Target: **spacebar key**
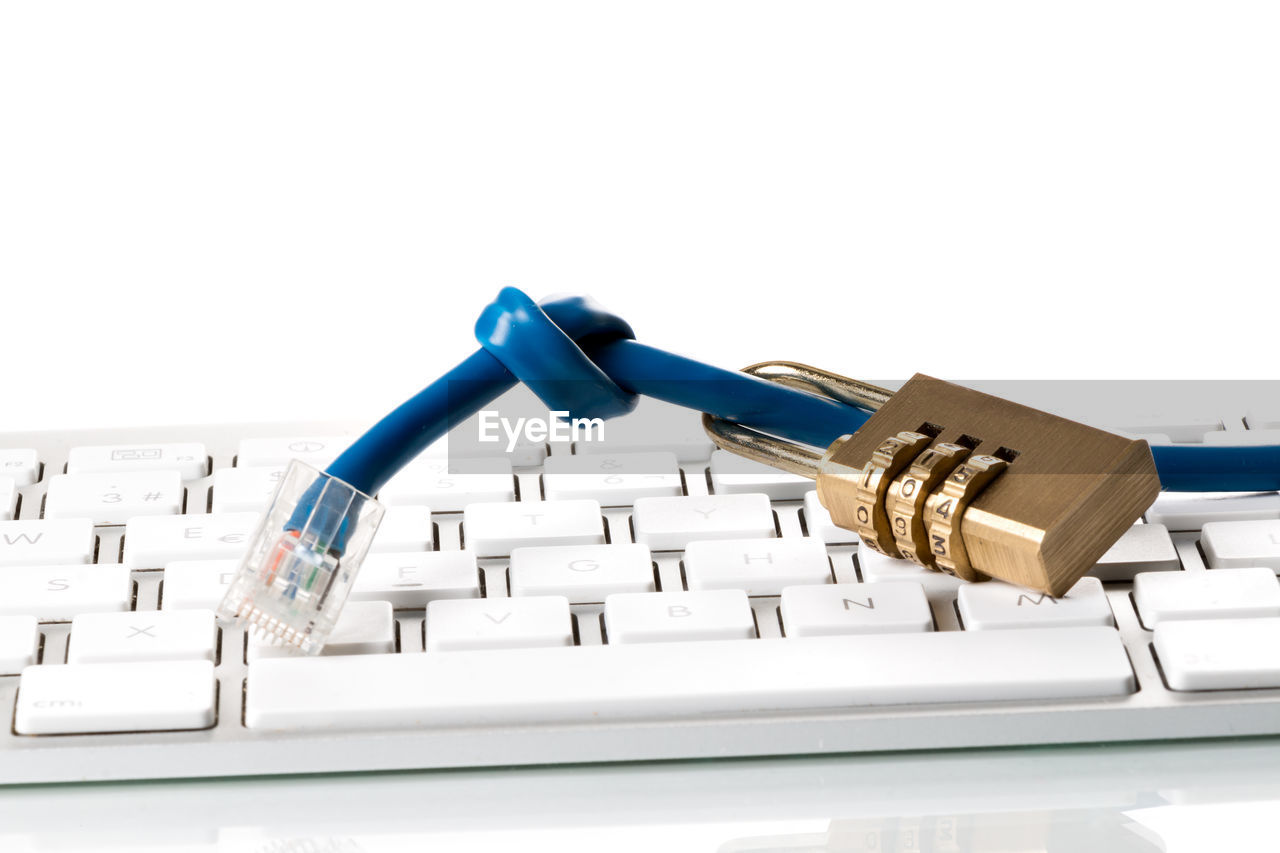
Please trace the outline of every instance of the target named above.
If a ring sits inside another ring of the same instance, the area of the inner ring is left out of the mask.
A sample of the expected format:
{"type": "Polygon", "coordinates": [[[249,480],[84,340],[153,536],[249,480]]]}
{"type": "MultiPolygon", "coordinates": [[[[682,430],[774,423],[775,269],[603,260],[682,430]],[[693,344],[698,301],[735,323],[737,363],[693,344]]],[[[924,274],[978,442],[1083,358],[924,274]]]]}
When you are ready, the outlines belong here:
{"type": "Polygon", "coordinates": [[[972,632],[844,636],[446,652],[406,655],[260,659],[249,663],[245,720],[248,728],[290,730],[496,725],[668,718],[703,714],[921,703],[1055,699],[1125,695],[1134,690],[1134,676],[1118,632],[1107,626],[972,632]]]}

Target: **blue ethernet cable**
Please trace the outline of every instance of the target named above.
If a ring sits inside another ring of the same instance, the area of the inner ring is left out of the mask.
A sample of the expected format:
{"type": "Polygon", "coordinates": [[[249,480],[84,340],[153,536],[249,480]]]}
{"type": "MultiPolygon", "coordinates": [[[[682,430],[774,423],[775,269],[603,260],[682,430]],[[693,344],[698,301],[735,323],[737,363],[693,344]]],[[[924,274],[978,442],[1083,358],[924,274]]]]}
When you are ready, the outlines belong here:
{"type": "Polygon", "coordinates": [[[568,411],[573,417],[608,418],[633,410],[638,395],[647,395],[696,410],[710,412],[773,434],[814,446],[827,446],[838,436],[855,431],[871,413],[737,371],[718,368],[636,342],[629,324],[580,296],[547,301],[540,306],[522,292],[509,286],[485,309],[475,326],[482,348],[384,418],[339,456],[326,472],[372,495],[397,471],[458,423],[522,381],[554,411],[568,411]]]}
{"type": "MultiPolygon", "coordinates": [[[[839,436],[853,432],[869,418],[869,412],[740,372],[714,367],[636,342],[629,324],[582,297],[559,298],[539,305],[518,289],[508,287],[484,310],[475,328],[483,348],[385,417],[339,456],[326,472],[372,495],[397,471],[454,426],[521,381],[528,385],[554,411],[569,411],[576,417],[611,417],[629,411],[640,394],[718,416],[785,439],[817,447],[827,447],[839,436]]],[[[1163,489],[1173,491],[1259,491],[1280,489],[1280,446],[1159,445],[1151,447],[1163,489]]]]}
{"type": "Polygon", "coordinates": [[[384,510],[372,497],[393,474],[449,430],[520,381],[526,383],[554,411],[587,418],[606,418],[629,412],[643,393],[686,407],[706,410],[811,445],[857,429],[871,413],[743,373],[720,369],[638,343],[628,323],[581,296],[550,300],[540,306],[516,288],[505,288],[479,318],[475,330],[483,348],[389,414],[353,444],[322,473],[295,460],[286,471],[217,612],[224,621],[247,623],[254,631],[307,653],[317,653],[333,628],[384,510]]]}
{"type": "MultiPolygon", "coordinates": [[[[628,323],[583,297],[558,298],[538,304],[518,289],[507,287],[482,313],[474,328],[482,348],[375,424],[321,473],[295,462],[290,468],[218,613],[225,618],[244,621],[307,652],[316,652],[333,626],[383,510],[371,498],[396,472],[451,429],[519,382],[528,385],[551,410],[585,418],[610,418],[633,410],[639,394],[714,415],[787,440],[825,448],[840,436],[854,432],[871,416],[869,411],[740,372],[714,367],[639,343],[628,323]],[[261,595],[264,582],[277,593],[268,600],[261,595]]],[[[1175,445],[1151,447],[1162,488],[1173,491],[1260,491],[1280,489],[1280,446],[1209,446],[1175,445]]]]}

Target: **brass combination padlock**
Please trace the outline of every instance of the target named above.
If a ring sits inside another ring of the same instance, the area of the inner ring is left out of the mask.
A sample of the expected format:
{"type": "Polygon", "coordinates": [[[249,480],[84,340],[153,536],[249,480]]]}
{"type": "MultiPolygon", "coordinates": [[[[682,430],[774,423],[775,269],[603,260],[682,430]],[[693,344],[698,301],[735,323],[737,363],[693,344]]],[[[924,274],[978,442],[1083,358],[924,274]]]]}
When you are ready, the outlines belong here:
{"type": "Polygon", "coordinates": [[[819,499],[837,525],[857,532],[863,547],[971,581],[998,578],[1056,596],[1066,593],[1149,507],[1159,491],[1159,481],[1149,445],[918,373],[895,393],[802,365],[776,361],[748,368],[749,372],[877,410],[855,434],[840,437],[822,455],[719,419],[703,418],[709,433],[720,447],[816,479],[819,499]]]}

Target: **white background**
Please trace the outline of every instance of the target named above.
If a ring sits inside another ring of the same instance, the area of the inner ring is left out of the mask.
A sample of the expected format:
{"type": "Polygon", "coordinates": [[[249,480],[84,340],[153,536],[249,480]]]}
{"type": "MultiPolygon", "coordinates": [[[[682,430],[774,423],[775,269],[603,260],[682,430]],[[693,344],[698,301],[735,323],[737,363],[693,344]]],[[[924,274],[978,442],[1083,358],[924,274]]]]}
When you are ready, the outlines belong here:
{"type": "Polygon", "coordinates": [[[1280,218],[1280,13],[1269,3],[716,3],[651,1],[640,3],[16,3],[0,6],[0,429],[379,415],[472,350],[472,320],[501,285],[516,284],[535,295],[588,292],[632,322],[642,340],[732,367],[783,356],[869,377],[903,377],[919,369],[949,378],[1276,376],[1280,218]]]}
{"type": "MultiPolygon", "coordinates": [[[[0,430],[377,415],[470,352],[472,320],[501,285],[518,284],[535,296],[586,291],[633,322],[642,340],[732,367],[783,356],[869,377],[902,377],[918,369],[949,378],[1109,377],[1275,377],[1280,249],[1280,8],[1270,3],[1061,3],[559,2],[361,3],[0,2],[0,430]]],[[[363,804],[392,802],[406,830],[482,797],[519,824],[549,801],[550,822],[683,821],[718,795],[775,821],[808,802],[802,817],[1004,807],[1005,801],[1049,809],[1052,799],[1116,808],[1142,801],[1276,795],[1269,743],[1224,743],[777,761],[143,785],[128,795],[157,800],[145,828],[172,814],[169,839],[254,824],[244,802],[356,802],[354,810],[272,809],[338,832],[363,804]],[[653,812],[642,783],[678,794],[679,806],[653,812]]],[[[62,819],[97,801],[96,823],[140,825],[115,786],[25,791],[9,831],[60,833],[97,825],[62,819]]],[[[630,828],[614,849],[653,849],[630,828]]]]}

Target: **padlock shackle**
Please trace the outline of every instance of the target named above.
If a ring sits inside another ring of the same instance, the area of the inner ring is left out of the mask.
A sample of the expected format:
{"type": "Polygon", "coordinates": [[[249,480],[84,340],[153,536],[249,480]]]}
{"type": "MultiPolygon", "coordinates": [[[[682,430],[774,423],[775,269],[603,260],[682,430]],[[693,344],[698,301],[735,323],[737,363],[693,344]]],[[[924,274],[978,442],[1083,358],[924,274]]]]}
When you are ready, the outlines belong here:
{"type": "Polygon", "coordinates": [[[893,391],[873,384],[838,374],[809,365],[790,361],[768,361],[751,365],[741,370],[745,373],[822,396],[871,412],[879,410],[892,396],[893,391]]]}
{"type": "MultiPolygon", "coordinates": [[[[805,477],[816,479],[825,450],[819,450],[776,437],[705,412],[702,423],[706,432],[718,447],[759,462],[805,477]]],[[[805,364],[789,361],[767,361],[745,367],[741,372],[870,412],[878,411],[893,394],[891,390],[805,364]]]]}
{"type": "MultiPolygon", "coordinates": [[[[1221,446],[1191,444],[1155,445],[1150,446],[1162,487],[1166,491],[1273,491],[1280,488],[1280,446],[1257,445],[1221,446]]],[[[799,445],[711,414],[704,414],[703,427],[718,447],[795,474],[815,479],[823,453],[805,445],[799,445]]],[[[744,373],[872,412],[878,410],[893,394],[889,390],[800,363],[785,361],[768,361],[746,367],[744,373]]],[[[777,434],[794,433],[784,426],[777,434]]],[[[834,441],[839,436],[831,435],[829,441],[834,441]]]]}

